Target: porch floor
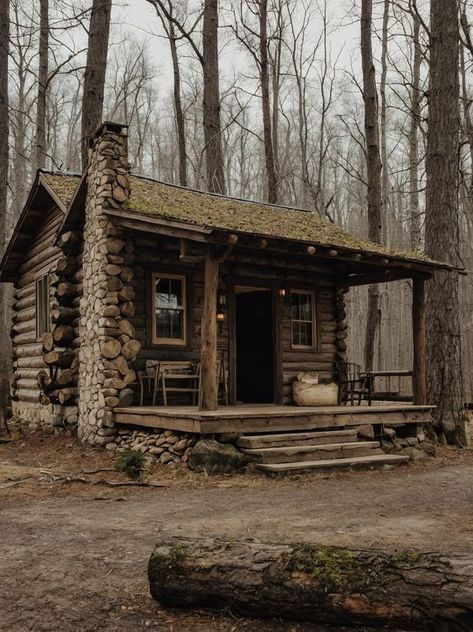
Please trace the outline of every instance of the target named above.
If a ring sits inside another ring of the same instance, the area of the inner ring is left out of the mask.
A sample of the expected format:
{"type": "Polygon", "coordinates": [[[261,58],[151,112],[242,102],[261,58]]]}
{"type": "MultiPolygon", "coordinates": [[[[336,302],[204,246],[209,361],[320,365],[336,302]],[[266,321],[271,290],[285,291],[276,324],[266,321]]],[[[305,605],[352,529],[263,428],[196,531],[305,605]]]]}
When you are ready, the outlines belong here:
{"type": "Polygon", "coordinates": [[[275,405],[249,405],[223,406],[214,411],[199,411],[195,406],[137,406],[114,409],[114,421],[118,424],[158,428],[203,434],[234,432],[254,432],[306,430],[375,424],[403,425],[407,423],[426,423],[431,421],[432,406],[418,406],[407,404],[385,404],[368,406],[303,407],[275,405]]]}

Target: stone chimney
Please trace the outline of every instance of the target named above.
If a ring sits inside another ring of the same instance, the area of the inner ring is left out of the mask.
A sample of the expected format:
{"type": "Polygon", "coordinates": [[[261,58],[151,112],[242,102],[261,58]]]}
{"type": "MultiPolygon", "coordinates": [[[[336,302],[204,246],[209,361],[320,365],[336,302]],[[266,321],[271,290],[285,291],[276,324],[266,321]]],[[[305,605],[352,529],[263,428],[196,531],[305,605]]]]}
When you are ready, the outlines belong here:
{"type": "Polygon", "coordinates": [[[128,126],[105,121],[89,140],[89,162],[87,170],[87,194],[85,212],[83,265],[83,294],[81,299],[79,389],[79,409],[78,432],[80,437],[92,444],[106,444],[112,441],[116,433],[113,420],[113,408],[119,405],[125,406],[131,403],[133,395],[130,385],[136,377],[130,364],[135,358],[140,346],[135,337],[133,325],[127,318],[133,311],[134,290],[130,284],[133,277],[133,242],[120,227],[115,225],[105,211],[123,208],[130,195],[129,165],[127,151],[128,126]]]}

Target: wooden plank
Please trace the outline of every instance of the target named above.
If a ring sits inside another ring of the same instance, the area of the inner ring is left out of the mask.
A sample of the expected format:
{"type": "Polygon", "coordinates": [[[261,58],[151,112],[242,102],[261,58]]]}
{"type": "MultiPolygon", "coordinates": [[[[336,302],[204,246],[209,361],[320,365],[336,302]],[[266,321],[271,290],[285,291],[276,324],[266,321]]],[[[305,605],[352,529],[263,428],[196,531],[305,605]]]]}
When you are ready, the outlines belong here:
{"type": "Polygon", "coordinates": [[[218,399],[216,372],[217,360],[217,296],[219,264],[214,254],[213,248],[209,246],[206,253],[205,268],[204,303],[201,324],[201,370],[199,404],[199,409],[205,411],[212,411],[217,409],[218,399]]]}
{"type": "Polygon", "coordinates": [[[196,420],[174,417],[164,417],[157,415],[145,415],[134,413],[128,413],[114,412],[114,419],[115,423],[121,425],[130,425],[175,430],[192,433],[201,433],[200,422],[196,420]]]}

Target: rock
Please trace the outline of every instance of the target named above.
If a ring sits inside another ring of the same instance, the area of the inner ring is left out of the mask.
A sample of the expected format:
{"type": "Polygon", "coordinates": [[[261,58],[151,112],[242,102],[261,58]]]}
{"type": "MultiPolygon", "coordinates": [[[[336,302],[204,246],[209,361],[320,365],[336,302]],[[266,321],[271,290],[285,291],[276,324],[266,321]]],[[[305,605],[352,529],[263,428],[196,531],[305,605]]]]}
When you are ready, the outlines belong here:
{"type": "Polygon", "coordinates": [[[426,436],[424,431],[421,429],[422,430],[418,430],[417,435],[416,434],[418,442],[421,443],[425,441],[426,440],[426,436]]]}
{"type": "Polygon", "coordinates": [[[394,428],[388,427],[384,427],[383,429],[383,433],[384,437],[390,439],[392,442],[396,437],[396,432],[394,428]]]}
{"type": "Polygon", "coordinates": [[[416,437],[407,437],[406,439],[408,446],[416,446],[418,445],[418,441],[416,437]]]}
{"type": "Polygon", "coordinates": [[[187,439],[181,439],[174,444],[174,450],[177,452],[183,452],[187,446],[187,439]]]}
{"type": "Polygon", "coordinates": [[[402,450],[401,454],[405,455],[410,457],[411,461],[416,462],[420,462],[425,461],[428,457],[426,453],[422,450],[421,450],[416,447],[407,447],[402,450]]]}
{"type": "Polygon", "coordinates": [[[242,453],[230,444],[223,444],[211,439],[202,439],[197,442],[189,459],[189,467],[195,471],[211,473],[230,473],[243,470],[251,459],[246,455],[242,453]]]}
{"type": "Polygon", "coordinates": [[[419,448],[423,450],[428,456],[435,457],[436,453],[436,449],[434,444],[430,442],[426,441],[423,441],[423,442],[419,444],[419,448]]]}
{"type": "Polygon", "coordinates": [[[161,454],[160,458],[160,462],[163,464],[169,463],[169,462],[173,461],[174,457],[173,455],[168,452],[165,452],[161,454]]]}
{"type": "Polygon", "coordinates": [[[358,428],[358,437],[363,437],[361,438],[372,440],[375,438],[375,434],[374,429],[372,425],[363,425],[358,428]]]}

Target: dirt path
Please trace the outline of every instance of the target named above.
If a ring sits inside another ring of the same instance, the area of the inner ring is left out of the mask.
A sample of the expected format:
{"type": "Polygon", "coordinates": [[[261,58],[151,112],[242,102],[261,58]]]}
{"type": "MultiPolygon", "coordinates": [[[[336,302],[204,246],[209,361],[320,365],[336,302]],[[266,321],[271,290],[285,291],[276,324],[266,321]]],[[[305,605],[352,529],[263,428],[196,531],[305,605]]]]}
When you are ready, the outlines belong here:
{"type": "Polygon", "coordinates": [[[0,521],[1,525],[0,606],[2,628],[11,632],[63,630],[67,632],[156,630],[234,631],[241,630],[321,631],[320,626],[314,627],[272,621],[266,624],[233,618],[227,613],[216,617],[203,612],[183,614],[163,611],[147,597],[146,564],[155,541],[168,534],[203,535],[208,533],[236,538],[256,537],[268,540],[301,540],[353,546],[452,551],[470,550],[473,537],[473,454],[448,451],[435,463],[386,471],[322,475],[276,480],[259,477],[199,477],[162,468],[154,476],[167,486],[161,489],[131,490],[76,483],[62,484],[36,476],[38,466],[79,471],[95,465],[109,466],[103,452],[87,450],[71,442],[65,459],[59,460],[67,446],[65,438],[44,442],[22,442],[0,447],[0,521]],[[2,483],[31,476],[25,483],[2,489],[2,483]]]}

